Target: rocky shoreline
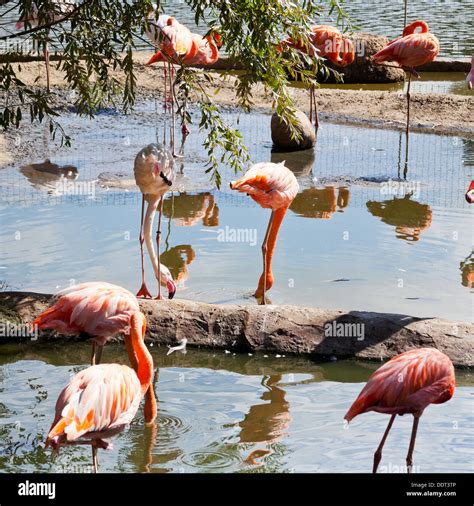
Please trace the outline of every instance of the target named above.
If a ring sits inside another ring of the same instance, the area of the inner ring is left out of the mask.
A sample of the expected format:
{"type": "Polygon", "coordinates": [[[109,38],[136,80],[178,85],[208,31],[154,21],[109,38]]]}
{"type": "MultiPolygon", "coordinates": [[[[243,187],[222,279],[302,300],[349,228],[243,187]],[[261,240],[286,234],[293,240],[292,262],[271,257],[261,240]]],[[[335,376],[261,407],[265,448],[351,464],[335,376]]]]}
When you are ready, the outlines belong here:
{"type": "MultiPolygon", "coordinates": [[[[266,352],[307,356],[314,359],[355,358],[370,360],[385,360],[410,349],[422,347],[434,347],[447,354],[456,367],[469,368],[474,367],[474,324],[466,322],[457,322],[434,318],[425,318],[394,314],[359,311],[340,311],[290,306],[216,305],[186,300],[161,301],[145,300],[140,302],[141,309],[146,314],[148,323],[147,342],[159,345],[175,345],[185,338],[190,346],[228,350],[234,352],[266,352]]],[[[11,324],[17,325],[29,322],[50,304],[52,295],[27,292],[2,292],[0,296],[0,321],[6,329],[11,324]]],[[[37,342],[69,342],[87,337],[58,336],[48,331],[40,332],[34,337],[37,342]]],[[[2,341],[18,341],[18,337],[13,336],[2,341]]]]}

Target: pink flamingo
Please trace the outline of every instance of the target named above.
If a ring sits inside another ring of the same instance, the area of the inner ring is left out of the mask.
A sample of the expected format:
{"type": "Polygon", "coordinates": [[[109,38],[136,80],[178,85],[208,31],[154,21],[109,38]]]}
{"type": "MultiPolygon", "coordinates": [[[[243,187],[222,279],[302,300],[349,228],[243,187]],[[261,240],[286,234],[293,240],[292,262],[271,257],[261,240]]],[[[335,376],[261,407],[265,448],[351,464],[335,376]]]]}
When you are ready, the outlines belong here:
{"type": "Polygon", "coordinates": [[[230,183],[230,188],[247,194],[262,207],[271,209],[271,214],[262,247],[263,265],[263,272],[259,280],[258,286],[254,295],[257,299],[262,298],[261,304],[265,304],[265,293],[273,286],[272,260],[280,226],[289,207],[299,191],[299,185],[293,173],[282,163],[263,162],[254,165],[239,179],[230,183]]]}
{"type": "Polygon", "coordinates": [[[474,180],[472,180],[468,189],[465,195],[466,201],[470,204],[474,203],[474,180]]]}
{"type": "Polygon", "coordinates": [[[469,89],[473,89],[474,85],[474,54],[471,59],[471,68],[469,74],[468,74],[466,79],[467,83],[469,89]]]}
{"type": "Polygon", "coordinates": [[[412,458],[419,419],[426,407],[430,404],[439,404],[450,400],[455,390],[455,377],[453,364],[447,356],[436,349],[430,348],[420,348],[403,353],[393,358],[373,373],[344,418],[349,422],[359,414],[373,411],[392,415],[379,446],[374,454],[373,473],[376,473],[378,465],[381,459],[383,447],[396,415],[413,414],[414,418],[410,443],[406,461],[408,473],[410,474],[413,462],[412,458]]]}
{"type": "Polygon", "coordinates": [[[168,100],[171,104],[171,114],[172,118],[171,133],[171,143],[173,155],[175,152],[174,126],[175,124],[174,105],[175,101],[174,92],[174,70],[172,64],[181,62],[185,59],[194,57],[196,55],[198,48],[191,32],[188,28],[180,23],[173,17],[161,14],[155,22],[153,12],[148,19],[148,26],[146,33],[151,40],[159,49],[153,56],[147,64],[149,64],[160,61],[164,61],[165,81],[165,107],[168,100]],[[170,96],[167,98],[167,88],[169,86],[170,96]]]}
{"type": "MultiPolygon", "coordinates": [[[[221,47],[220,36],[219,34],[215,34],[204,37],[198,34],[192,33],[192,49],[189,47],[187,51],[181,56],[181,63],[188,65],[212,65],[219,59],[219,48],[221,47]]],[[[166,52],[162,49],[154,54],[147,63],[147,65],[163,61],[169,61],[169,57],[166,52]]],[[[187,136],[189,132],[183,118],[182,130],[183,136],[187,136]]]]}
{"type": "MultiPolygon", "coordinates": [[[[71,0],[53,0],[53,10],[47,14],[47,22],[51,23],[60,21],[74,11],[76,7],[75,3],[71,0]]],[[[22,17],[16,24],[16,29],[21,30],[26,29],[26,22],[32,28],[39,26],[39,15],[37,6],[34,2],[31,6],[31,10],[26,17],[22,17]]],[[[46,39],[44,46],[44,54],[46,70],[47,90],[49,93],[50,89],[50,70],[49,55],[48,42],[46,39]]]]}
{"type": "Polygon", "coordinates": [[[130,325],[131,317],[140,310],[136,297],[130,292],[122,287],[104,282],[86,282],[61,291],[55,296],[53,305],[37,317],[31,324],[38,328],[55,330],[64,335],[77,335],[83,332],[93,336],[92,346],[91,366],[100,363],[103,347],[110,338],[119,334],[127,335],[130,325]]]}
{"type": "MultiPolygon", "coordinates": [[[[144,343],[146,320],[142,313],[135,311],[130,318],[130,354],[135,370],[123,365],[115,364],[94,365],[76,374],[60,394],[56,402],[55,417],[45,443],[45,449],[51,445],[57,451],[61,445],[76,444],[91,444],[94,470],[97,473],[97,448],[107,449],[112,445],[105,440],[121,432],[133,419],[146,392],[152,389],[153,360],[144,343]]],[[[154,419],[146,422],[151,423],[154,419]]]]}
{"type": "MultiPolygon", "coordinates": [[[[290,46],[313,57],[326,57],[336,65],[342,67],[352,64],[355,58],[355,54],[352,41],[344,36],[337,28],[325,25],[318,25],[311,28],[311,32],[308,36],[311,45],[307,48],[301,44],[295,43],[291,37],[284,40],[279,47],[281,49],[290,46]],[[342,48],[342,57],[341,53],[342,48]]],[[[314,85],[310,89],[310,121],[313,122],[313,109],[315,120],[315,129],[319,129],[319,122],[315,89],[314,85]]]]}
{"type": "Polygon", "coordinates": [[[141,219],[139,240],[141,252],[141,264],[142,284],[137,294],[138,297],[152,298],[146,286],[144,271],[144,257],[143,244],[145,240],[158,284],[158,292],[157,299],[161,299],[161,285],[165,284],[168,289],[168,295],[171,300],[175,296],[176,286],[168,268],[160,262],[160,241],[164,194],[169,190],[175,180],[175,169],[173,156],[170,150],[160,143],[154,143],[145,147],[137,154],[134,164],[134,176],[142,194],[141,219]],[[157,207],[159,207],[158,225],[156,238],[157,248],[157,257],[155,253],[152,241],[152,226],[157,207]],[[148,203],[146,216],[144,216],[145,199],[148,203]]]}
{"type": "Polygon", "coordinates": [[[440,48],[438,39],[429,31],[428,23],[420,20],[417,20],[404,28],[402,36],[390,42],[380,51],[373,55],[372,59],[375,64],[383,64],[383,62],[395,62],[400,67],[407,67],[409,72],[409,77],[407,91],[407,112],[406,135],[406,149],[405,172],[406,173],[408,166],[409,122],[410,122],[410,94],[411,76],[419,77],[414,68],[425,64],[434,60],[439,52],[440,48]],[[419,27],[422,32],[415,32],[419,27]]]}

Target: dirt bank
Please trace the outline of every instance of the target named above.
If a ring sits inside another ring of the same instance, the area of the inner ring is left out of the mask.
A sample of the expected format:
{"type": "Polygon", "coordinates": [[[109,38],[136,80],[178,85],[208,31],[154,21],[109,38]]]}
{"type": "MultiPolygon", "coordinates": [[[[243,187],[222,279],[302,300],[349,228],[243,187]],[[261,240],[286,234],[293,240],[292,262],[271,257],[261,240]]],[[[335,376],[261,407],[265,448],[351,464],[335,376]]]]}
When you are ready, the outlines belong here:
{"type": "MultiPolygon", "coordinates": [[[[403,128],[406,114],[406,96],[399,92],[347,90],[335,89],[324,89],[317,92],[318,107],[322,120],[326,119],[389,128],[403,128]]],[[[474,96],[466,96],[426,93],[416,93],[412,95],[411,110],[411,123],[413,131],[420,131],[474,137],[474,96]]],[[[152,53],[141,52],[136,55],[137,87],[140,98],[148,98],[160,95],[163,89],[162,66],[147,66],[146,62],[152,53]]],[[[201,84],[207,88],[216,103],[227,106],[235,106],[236,102],[235,94],[236,78],[227,74],[225,78],[216,73],[216,81],[220,86],[220,91],[215,95],[216,87],[212,88],[203,78],[201,84]]],[[[39,83],[44,83],[44,62],[21,63],[21,79],[31,86],[39,76],[39,83]]],[[[271,99],[260,84],[253,88],[253,107],[267,111],[271,110],[271,99]]],[[[307,90],[292,87],[291,92],[298,107],[308,112],[309,100],[307,90]]],[[[74,94],[57,93],[56,105],[70,106],[74,99],[74,94]]],[[[62,88],[66,87],[62,74],[52,68],[52,87],[62,88]]]]}
{"type": "MultiPolygon", "coordinates": [[[[474,367],[474,324],[448,321],[435,318],[419,318],[402,315],[355,311],[349,312],[289,306],[264,306],[214,305],[184,300],[172,301],[140,301],[141,309],[147,316],[148,325],[147,340],[157,344],[175,344],[183,338],[188,339],[188,345],[225,349],[237,352],[264,351],[270,352],[307,355],[314,358],[353,357],[374,360],[388,359],[406,350],[421,347],[435,347],[448,355],[457,367],[474,367]]],[[[0,294],[0,322],[29,322],[48,305],[51,295],[22,292],[5,292],[0,294]]],[[[39,341],[59,338],[46,332],[39,335],[39,341]]]]}

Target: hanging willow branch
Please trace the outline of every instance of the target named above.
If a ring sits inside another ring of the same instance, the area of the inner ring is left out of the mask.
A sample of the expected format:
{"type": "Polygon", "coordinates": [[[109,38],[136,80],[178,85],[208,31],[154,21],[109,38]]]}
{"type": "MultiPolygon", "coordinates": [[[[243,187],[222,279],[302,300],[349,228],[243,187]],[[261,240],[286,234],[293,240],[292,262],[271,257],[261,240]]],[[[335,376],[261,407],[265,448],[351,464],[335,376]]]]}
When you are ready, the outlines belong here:
{"type": "MultiPolygon", "coordinates": [[[[60,134],[62,142],[69,143],[70,139],[61,127],[59,113],[53,106],[54,92],[50,94],[38,86],[29,86],[22,81],[22,64],[12,64],[15,55],[28,53],[30,47],[42,47],[52,31],[56,37],[54,43],[62,56],[57,65],[70,89],[75,91],[74,107],[79,114],[91,117],[101,108],[113,106],[121,108],[125,113],[131,111],[136,101],[136,81],[134,59],[138,41],[143,40],[149,13],[162,11],[160,1],[155,4],[150,0],[77,0],[76,7],[61,20],[53,20],[51,14],[55,8],[55,0],[19,0],[8,2],[0,0],[0,35],[0,53],[5,63],[0,64],[0,127],[6,130],[21,127],[23,121],[49,121],[52,135],[60,134]],[[21,30],[15,30],[13,26],[6,27],[5,17],[8,12],[11,17],[12,7],[19,7],[19,16],[24,17],[34,8],[39,18],[38,26],[27,25],[21,30]]],[[[310,58],[291,48],[283,54],[277,48],[282,39],[289,36],[304,46],[309,47],[307,35],[311,26],[320,23],[318,19],[324,10],[335,13],[338,22],[345,21],[350,23],[342,8],[343,1],[325,0],[185,0],[200,27],[220,34],[224,51],[231,57],[241,61],[246,71],[237,76],[236,105],[248,111],[252,105],[252,87],[257,83],[263,83],[270,95],[275,109],[296,135],[295,108],[289,90],[290,80],[297,77],[307,85],[317,85],[310,58]]],[[[249,160],[240,132],[223,121],[219,109],[202,89],[198,101],[201,112],[200,127],[208,133],[205,147],[208,153],[208,170],[213,181],[220,185],[219,166],[225,163],[239,171],[249,160]]],[[[180,101],[180,112],[183,118],[190,119],[187,109],[191,91],[196,81],[191,70],[183,67],[178,71],[176,86],[180,101]]],[[[325,71],[324,61],[318,60],[319,69],[325,71]]],[[[210,76],[209,72],[203,70],[199,75],[210,76]]]]}

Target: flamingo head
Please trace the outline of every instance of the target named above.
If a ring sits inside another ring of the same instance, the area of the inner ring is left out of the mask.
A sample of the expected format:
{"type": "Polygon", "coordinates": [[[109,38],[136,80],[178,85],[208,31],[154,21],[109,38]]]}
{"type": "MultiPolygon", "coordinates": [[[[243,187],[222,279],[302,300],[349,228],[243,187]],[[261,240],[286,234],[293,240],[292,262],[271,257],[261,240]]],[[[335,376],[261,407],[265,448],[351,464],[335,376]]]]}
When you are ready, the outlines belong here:
{"type": "Polygon", "coordinates": [[[164,264],[160,264],[161,284],[167,288],[168,292],[168,298],[172,300],[175,295],[176,291],[176,285],[174,280],[170,271],[164,264]]]}
{"type": "Polygon", "coordinates": [[[215,44],[219,49],[221,48],[223,44],[221,35],[219,33],[215,32],[211,34],[211,36],[215,44]]]}
{"type": "Polygon", "coordinates": [[[417,28],[421,29],[420,33],[427,33],[429,32],[429,28],[428,24],[424,21],[420,20],[417,20],[412,23],[411,24],[406,26],[403,31],[403,37],[410,35],[415,33],[417,28]]]}

